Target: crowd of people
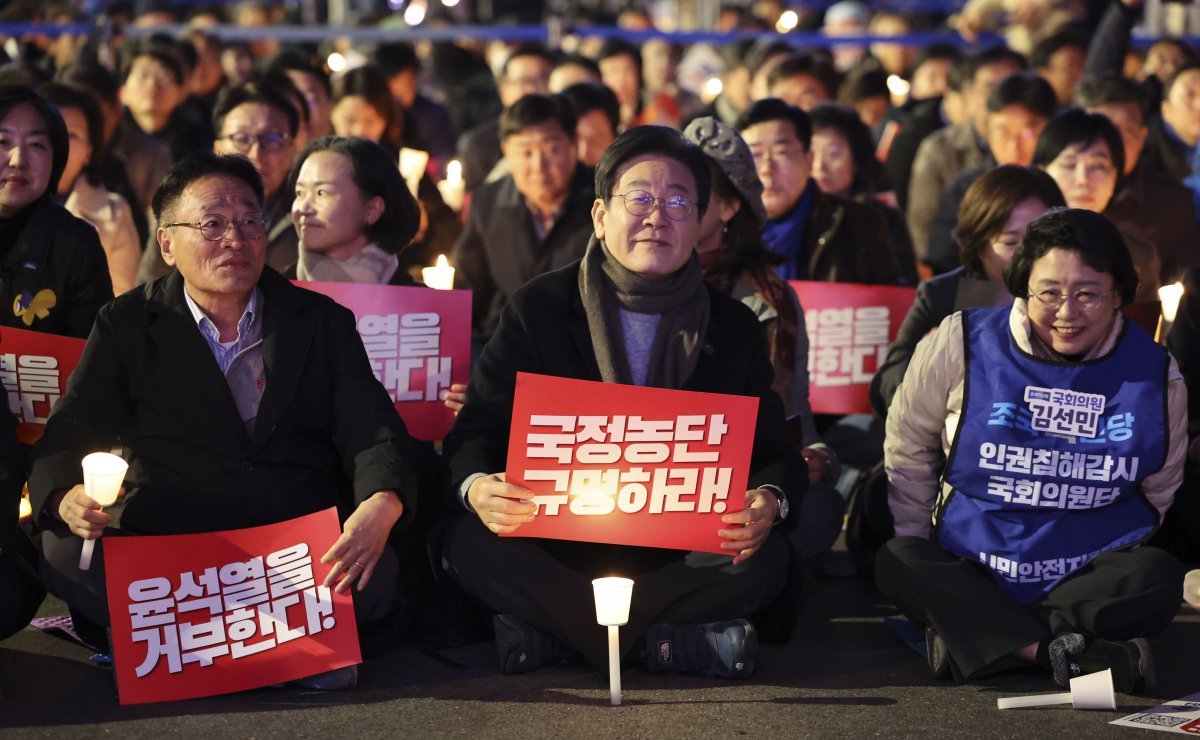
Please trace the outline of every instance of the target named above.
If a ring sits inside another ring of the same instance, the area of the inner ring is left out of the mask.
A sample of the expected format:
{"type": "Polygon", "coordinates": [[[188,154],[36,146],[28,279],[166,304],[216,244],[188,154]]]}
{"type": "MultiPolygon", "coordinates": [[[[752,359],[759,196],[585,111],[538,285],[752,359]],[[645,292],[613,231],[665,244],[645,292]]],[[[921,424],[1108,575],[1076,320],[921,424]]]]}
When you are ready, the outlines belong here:
{"type": "MultiPolygon", "coordinates": [[[[108,651],[103,542],[110,537],[208,532],[277,522],[336,506],[343,534],[323,556],[329,586],[351,592],[361,629],[418,623],[430,607],[487,615],[503,674],[581,659],[603,670],[609,651],[591,613],[590,578],[617,570],[640,581],[619,650],[626,665],[736,679],[752,674],[758,640],[788,640],[806,573],[821,573],[847,514],[847,497],[874,469],[886,471],[889,537],[871,549],[877,586],[922,631],[932,676],[965,680],[1035,663],[1061,685],[1077,674],[1111,667],[1120,691],[1141,692],[1154,680],[1149,642],[1178,612],[1184,567],[1200,558],[1200,58],[1185,42],[1162,38],[1143,55],[1128,49],[1142,0],[1058,1],[1010,12],[1001,45],[883,43],[798,49],[784,36],[678,48],[662,37],[637,46],[618,38],[570,37],[570,48],[496,42],[381,43],[341,50],[352,65],[333,73],[311,47],[218,41],[211,24],[269,25],[284,19],[275,6],[143,12],[133,25],[184,23],[180,34],[14,39],[0,74],[0,325],[87,339],[86,348],[36,447],[18,445],[14,415],[0,412],[0,637],[26,626],[48,591],[67,603],[80,638],[108,651]],[[517,372],[757,398],[758,411],[745,507],[722,515],[722,554],[514,537],[536,514],[528,491],[504,475],[517,372]],[[459,288],[473,292],[471,380],[445,395],[457,418],[441,449],[413,439],[373,372],[350,311],[291,280],[413,286],[438,254],[449,254],[459,288]],[[805,300],[790,280],[915,287],[916,299],[869,388],[874,414],[848,418],[812,413],[805,300]],[[131,463],[120,504],[103,509],[82,486],[81,457],[115,448],[131,463]],[[1165,348],[1120,311],[1179,280],[1187,287],[1165,348]],[[408,181],[397,165],[402,148],[428,152],[427,168],[408,181]],[[462,166],[464,204],[439,189],[454,159],[462,166]],[[77,567],[85,541],[100,540],[92,569],[77,567]],[[687,85],[687,69],[710,68],[713,85],[687,85]],[[19,525],[16,504],[27,481],[32,517],[19,525]]],[[[796,19],[832,34],[904,35],[948,20],[872,9],[850,0],[796,19]]],[[[782,9],[764,2],[720,14],[722,30],[771,31],[782,9]]],[[[992,0],[970,0],[952,23],[968,41],[989,28],[992,0]]],[[[356,685],[354,666],[303,680],[329,690],[356,685]]],[[[615,22],[652,31],[650,14],[626,10],[615,22]]]]}

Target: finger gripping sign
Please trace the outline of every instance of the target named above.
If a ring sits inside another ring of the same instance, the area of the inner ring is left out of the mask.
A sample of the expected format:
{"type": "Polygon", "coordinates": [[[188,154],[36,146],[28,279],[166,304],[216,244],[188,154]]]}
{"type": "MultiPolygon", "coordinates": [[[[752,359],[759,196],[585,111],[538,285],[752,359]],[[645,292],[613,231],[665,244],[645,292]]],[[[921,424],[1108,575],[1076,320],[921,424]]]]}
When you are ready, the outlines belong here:
{"type": "Polygon", "coordinates": [[[53,406],[64,393],[68,378],[78,363],[85,345],[85,340],[8,327],[0,329],[0,382],[3,386],[9,407],[18,421],[18,439],[23,443],[32,444],[41,437],[47,419],[53,406]]]}
{"type": "Polygon", "coordinates": [[[338,594],[320,584],[333,566],[318,562],[341,534],[335,508],[272,525],[214,533],[164,536],[107,537],[103,542],[115,669],[121,705],[176,700],[252,689],[293,680],[361,662],[351,593],[338,594]]]}
{"type": "Polygon", "coordinates": [[[531,489],[537,510],[533,522],[525,523],[510,535],[725,553],[720,547],[721,515],[743,510],[758,407],[758,398],[658,389],[518,373],[508,454],[506,481],[531,489]]]}
{"type": "Polygon", "coordinates": [[[452,383],[466,384],[469,380],[471,292],[463,290],[435,290],[424,287],[297,281],[295,285],[326,295],[353,312],[374,374],[387,391],[412,435],[421,440],[441,440],[454,421],[453,412],[443,404],[445,392],[452,383]]]}

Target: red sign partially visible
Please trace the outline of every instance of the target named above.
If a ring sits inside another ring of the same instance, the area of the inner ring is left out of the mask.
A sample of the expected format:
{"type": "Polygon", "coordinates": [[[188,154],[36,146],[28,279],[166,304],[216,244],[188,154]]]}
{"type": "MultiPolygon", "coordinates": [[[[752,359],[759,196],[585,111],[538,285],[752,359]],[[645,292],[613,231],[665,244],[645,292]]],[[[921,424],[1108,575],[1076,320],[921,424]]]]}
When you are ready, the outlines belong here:
{"type": "Polygon", "coordinates": [[[365,284],[295,281],[296,285],[326,295],[353,312],[374,372],[389,394],[412,435],[421,440],[441,440],[453,425],[454,415],[443,403],[444,394],[452,383],[467,384],[470,373],[471,292],[463,290],[443,291],[428,288],[365,284]]]}
{"type": "Polygon", "coordinates": [[[9,406],[19,422],[18,440],[29,445],[41,438],[47,418],[54,404],[65,391],[67,379],[78,363],[86,342],[80,339],[21,329],[4,327],[0,329],[0,382],[6,391],[9,406]]]}
{"type": "Polygon", "coordinates": [[[789,281],[804,309],[809,343],[808,368],[810,376],[810,402],[814,413],[843,414],[870,413],[869,384],[886,357],[888,344],[896,338],[900,326],[915,298],[915,288],[811,281],[789,281]]]}
{"type": "Polygon", "coordinates": [[[537,510],[534,521],[521,525],[511,536],[549,538],[721,553],[721,514],[743,509],[758,408],[758,398],[649,388],[518,373],[508,454],[506,481],[532,489],[537,510]]]}
{"type": "Polygon", "coordinates": [[[333,566],[318,562],[341,534],[335,508],[276,524],[233,531],[186,535],[114,537],[102,539],[119,698],[122,705],[175,700],[253,689],[300,678],[362,662],[350,592],[338,594],[320,584],[333,566]]]}

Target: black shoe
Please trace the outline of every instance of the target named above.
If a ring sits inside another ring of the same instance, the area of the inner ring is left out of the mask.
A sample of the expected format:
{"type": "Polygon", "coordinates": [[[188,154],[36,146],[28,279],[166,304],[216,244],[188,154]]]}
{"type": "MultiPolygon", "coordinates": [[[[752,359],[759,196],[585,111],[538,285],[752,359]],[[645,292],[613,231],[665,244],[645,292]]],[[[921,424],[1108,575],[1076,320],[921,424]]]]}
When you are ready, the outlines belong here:
{"type": "Polygon", "coordinates": [[[287,682],[287,686],[318,691],[337,691],[350,690],[357,687],[359,674],[357,664],[328,671],[311,676],[287,682]]]}
{"type": "Polygon", "coordinates": [[[493,622],[500,674],[515,674],[530,671],[546,665],[567,665],[578,656],[572,647],[556,637],[539,630],[514,615],[494,615],[493,622]]]}
{"type": "Polygon", "coordinates": [[[673,672],[727,678],[747,678],[755,668],[754,658],[758,645],[756,630],[748,620],[738,620],[691,625],[660,624],[651,626],[647,633],[647,669],[652,672],[673,672]]]}
{"type": "Polygon", "coordinates": [[[943,640],[937,632],[931,627],[925,627],[925,640],[927,661],[933,678],[937,680],[946,680],[952,677],[950,657],[943,640]]]}
{"type": "Polygon", "coordinates": [[[1067,689],[1071,678],[1111,669],[1116,692],[1135,694],[1151,691],[1155,684],[1153,656],[1148,641],[1142,638],[1126,641],[1092,640],[1089,644],[1080,634],[1066,633],[1055,637],[1049,644],[1048,649],[1054,682],[1067,689]]]}

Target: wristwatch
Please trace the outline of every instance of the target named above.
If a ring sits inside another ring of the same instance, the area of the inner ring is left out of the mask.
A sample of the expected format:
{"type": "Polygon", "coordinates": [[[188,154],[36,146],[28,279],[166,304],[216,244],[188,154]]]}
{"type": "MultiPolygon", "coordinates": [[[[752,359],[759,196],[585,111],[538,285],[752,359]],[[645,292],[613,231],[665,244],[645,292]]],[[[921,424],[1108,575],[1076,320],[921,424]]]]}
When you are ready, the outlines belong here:
{"type": "Polygon", "coordinates": [[[769,491],[776,497],[778,506],[777,508],[776,523],[786,520],[790,512],[790,506],[788,498],[782,489],[772,484],[763,484],[758,487],[769,491]]]}

